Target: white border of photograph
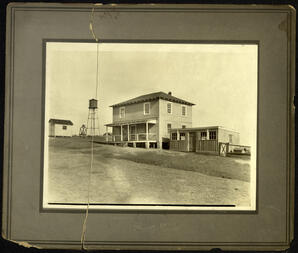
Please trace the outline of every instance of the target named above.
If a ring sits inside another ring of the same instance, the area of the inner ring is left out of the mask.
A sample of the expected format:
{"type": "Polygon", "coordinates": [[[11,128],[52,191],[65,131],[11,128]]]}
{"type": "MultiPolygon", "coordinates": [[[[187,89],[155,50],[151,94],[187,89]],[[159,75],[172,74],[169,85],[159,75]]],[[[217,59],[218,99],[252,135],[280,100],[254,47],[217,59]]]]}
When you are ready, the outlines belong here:
{"type": "MultiPolygon", "coordinates": [[[[255,129],[256,138],[253,141],[252,146],[250,169],[250,194],[251,205],[247,207],[245,206],[228,207],[212,206],[198,206],[184,205],[186,206],[178,205],[136,205],[138,204],[131,205],[127,205],[119,203],[119,205],[100,205],[90,205],[89,209],[96,210],[161,210],[194,211],[198,210],[207,211],[255,211],[256,209],[257,189],[256,191],[257,183],[257,115],[258,104],[255,109],[256,124],[255,129]]],[[[45,92],[45,116],[44,149],[44,159],[43,182],[43,194],[42,205],[44,209],[64,209],[85,210],[87,205],[81,205],[77,204],[73,205],[69,204],[64,205],[62,204],[52,205],[54,204],[48,204],[48,166],[48,135],[49,129],[47,119],[51,118],[48,113],[49,103],[47,99],[47,88],[50,81],[48,75],[46,73],[45,80],[46,87],[45,92]]],[[[53,45],[57,43],[59,44],[59,50],[65,51],[72,50],[69,46],[69,44],[76,44],[76,50],[96,52],[96,44],[91,42],[45,42],[47,56],[52,48],[47,45],[53,45]],[[94,47],[90,47],[90,44],[94,44],[94,47]]],[[[181,50],[180,43],[152,43],[150,49],[134,47],[135,51],[160,52],[171,49],[174,50],[181,50]]],[[[100,43],[99,48],[104,51],[112,50],[115,44],[118,46],[116,51],[122,51],[126,52],[132,50],[129,47],[130,44],[141,44],[143,43],[112,43],[109,42],[105,43],[100,43]],[[122,44],[121,48],[118,44],[122,44]]],[[[218,49],[221,45],[227,48],[231,46],[240,50],[245,45],[235,44],[209,44],[199,43],[195,45],[203,46],[205,51],[206,50],[213,53],[222,52],[218,49]]],[[[256,59],[258,59],[258,44],[246,44],[245,46],[251,47],[252,52],[256,54],[256,59]]],[[[192,53],[194,52],[193,44],[189,44],[185,43],[183,49],[185,52],[192,53]]],[[[48,59],[46,56],[45,73],[49,71],[48,59]]],[[[258,83],[256,83],[255,91],[256,93],[256,102],[258,103],[257,95],[258,83]]],[[[258,69],[258,60],[256,60],[256,66],[258,69]]],[[[196,52],[201,50],[199,46],[196,52]]],[[[225,52],[229,53],[229,49],[225,52]]]]}

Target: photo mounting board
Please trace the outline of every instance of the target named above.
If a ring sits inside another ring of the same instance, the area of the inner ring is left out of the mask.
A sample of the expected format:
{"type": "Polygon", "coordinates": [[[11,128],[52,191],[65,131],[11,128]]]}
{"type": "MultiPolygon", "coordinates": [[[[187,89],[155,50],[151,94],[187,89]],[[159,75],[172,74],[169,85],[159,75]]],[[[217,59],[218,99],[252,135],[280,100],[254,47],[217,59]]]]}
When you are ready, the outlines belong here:
{"type": "Polygon", "coordinates": [[[293,237],[294,175],[294,127],[295,27],[295,11],[291,6],[241,5],[97,5],[89,4],[13,3],[8,6],[7,12],[5,132],[3,179],[3,238],[18,242],[26,242],[32,245],[44,248],[82,248],[80,239],[85,212],[76,210],[44,210],[41,205],[42,194],[44,87],[43,41],[48,39],[71,41],[93,41],[89,28],[92,9],[100,18],[100,22],[92,24],[97,36],[103,40],[176,41],[199,41],[208,43],[231,42],[243,43],[248,42],[257,42],[259,46],[258,73],[257,206],[254,213],[185,211],[111,210],[89,212],[85,245],[89,249],[111,249],[206,250],[219,247],[224,250],[280,250],[288,248],[293,237]]]}

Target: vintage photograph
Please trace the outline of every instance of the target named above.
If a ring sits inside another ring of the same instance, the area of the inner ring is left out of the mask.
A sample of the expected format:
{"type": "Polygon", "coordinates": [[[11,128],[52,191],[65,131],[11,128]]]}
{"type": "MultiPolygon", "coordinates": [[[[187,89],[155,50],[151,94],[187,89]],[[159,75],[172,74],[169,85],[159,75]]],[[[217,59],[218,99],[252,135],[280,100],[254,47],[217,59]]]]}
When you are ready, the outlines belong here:
{"type": "Polygon", "coordinates": [[[107,206],[115,208],[191,208],[201,210],[256,210],[256,189],[258,73],[258,44],[221,43],[211,44],[202,43],[134,42],[45,42],[45,92],[43,194],[43,207],[65,208],[83,207],[89,202],[92,208],[103,208],[107,206]]]}

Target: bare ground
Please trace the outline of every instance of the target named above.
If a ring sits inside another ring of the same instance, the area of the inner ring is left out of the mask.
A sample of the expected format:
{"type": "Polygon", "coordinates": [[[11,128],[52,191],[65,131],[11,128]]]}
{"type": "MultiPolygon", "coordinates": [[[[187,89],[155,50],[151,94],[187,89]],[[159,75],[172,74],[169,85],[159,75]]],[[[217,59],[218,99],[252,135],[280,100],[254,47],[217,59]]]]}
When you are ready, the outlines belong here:
{"type": "MultiPolygon", "coordinates": [[[[250,202],[250,171],[249,162],[241,159],[172,151],[152,149],[148,150],[125,147],[120,147],[94,143],[94,161],[91,173],[90,201],[94,203],[125,204],[186,204],[209,205],[235,205],[248,206],[250,202]]],[[[62,203],[85,203],[87,199],[88,185],[88,174],[90,169],[91,153],[91,144],[89,139],[73,138],[50,139],[49,150],[49,202],[62,203]]]]}

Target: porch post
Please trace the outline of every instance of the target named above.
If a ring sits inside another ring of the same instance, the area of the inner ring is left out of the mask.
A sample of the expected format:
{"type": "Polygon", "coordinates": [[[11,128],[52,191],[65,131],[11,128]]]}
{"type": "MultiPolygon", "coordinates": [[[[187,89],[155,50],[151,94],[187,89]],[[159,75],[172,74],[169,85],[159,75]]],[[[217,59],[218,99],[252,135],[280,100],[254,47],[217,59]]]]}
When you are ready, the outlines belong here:
{"type": "Polygon", "coordinates": [[[127,129],[128,137],[128,141],[130,141],[130,137],[129,124],[127,124],[127,129]]]}
{"type": "Polygon", "coordinates": [[[146,139],[148,142],[148,131],[149,133],[148,128],[148,121],[146,121],[146,139]]]}
{"type": "Polygon", "coordinates": [[[109,139],[108,136],[109,138],[108,133],[108,126],[106,126],[106,140],[108,143],[109,139]]]}
{"type": "Polygon", "coordinates": [[[139,129],[138,131],[139,127],[138,129],[138,124],[135,124],[135,141],[138,141],[139,139],[139,131],[138,133],[139,129]]]}
{"type": "Polygon", "coordinates": [[[190,139],[189,136],[190,136],[188,131],[186,135],[187,143],[187,151],[189,152],[190,147],[189,146],[190,139]]]}
{"type": "Polygon", "coordinates": [[[149,140],[148,142],[149,138],[149,134],[148,121],[146,121],[146,137],[145,148],[149,148],[149,140]]]}
{"type": "Polygon", "coordinates": [[[121,141],[123,141],[123,129],[121,124],[120,127],[121,132],[120,130],[121,134],[121,141]]]}
{"type": "Polygon", "coordinates": [[[177,128],[177,140],[180,140],[179,130],[177,128]]]}

